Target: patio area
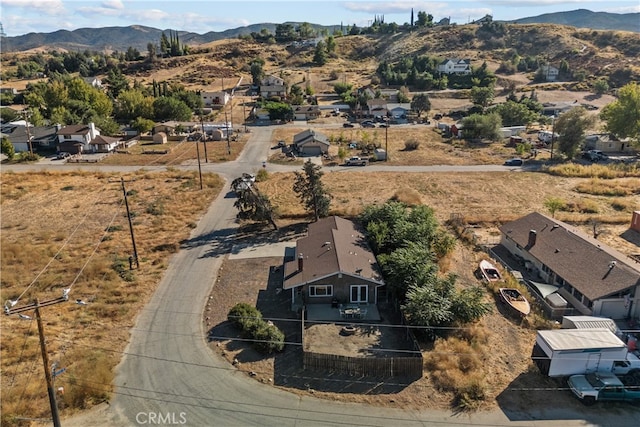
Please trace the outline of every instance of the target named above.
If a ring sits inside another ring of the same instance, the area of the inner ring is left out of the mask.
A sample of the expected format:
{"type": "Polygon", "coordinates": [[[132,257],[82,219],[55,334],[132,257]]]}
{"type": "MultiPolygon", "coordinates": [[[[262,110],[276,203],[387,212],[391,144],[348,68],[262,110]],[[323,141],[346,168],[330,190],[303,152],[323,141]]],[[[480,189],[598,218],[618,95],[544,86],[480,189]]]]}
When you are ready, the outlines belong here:
{"type": "Polygon", "coordinates": [[[312,321],[320,321],[343,322],[353,321],[370,322],[378,322],[382,320],[377,306],[373,304],[341,304],[336,306],[331,304],[310,304],[306,306],[306,319],[312,321]]]}

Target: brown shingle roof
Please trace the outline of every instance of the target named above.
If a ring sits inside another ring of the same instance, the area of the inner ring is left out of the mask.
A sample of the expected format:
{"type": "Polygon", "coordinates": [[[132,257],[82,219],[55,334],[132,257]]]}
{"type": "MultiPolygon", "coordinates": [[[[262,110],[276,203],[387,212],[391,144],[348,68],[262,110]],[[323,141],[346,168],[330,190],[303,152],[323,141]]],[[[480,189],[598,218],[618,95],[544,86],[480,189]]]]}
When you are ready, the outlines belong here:
{"type": "Polygon", "coordinates": [[[59,135],[85,135],[89,133],[90,129],[89,125],[79,124],[81,125],[68,125],[61,128],[57,133],[59,135]]]}
{"type": "Polygon", "coordinates": [[[339,273],[363,278],[379,284],[384,283],[379,271],[375,256],[371,251],[362,232],[358,230],[353,222],[336,216],[332,216],[318,221],[309,225],[308,235],[298,240],[296,246],[296,259],[285,264],[285,277],[284,288],[289,289],[325,278],[339,273]],[[302,254],[303,270],[298,272],[298,259],[302,254]]]}
{"type": "Polygon", "coordinates": [[[592,301],[627,290],[640,284],[640,264],[610,247],[567,224],[535,212],[499,227],[502,233],[552,270],[558,275],[592,301]],[[528,246],[530,230],[535,230],[536,235],[535,244],[528,246]],[[611,268],[612,261],[616,264],[611,268]]]}

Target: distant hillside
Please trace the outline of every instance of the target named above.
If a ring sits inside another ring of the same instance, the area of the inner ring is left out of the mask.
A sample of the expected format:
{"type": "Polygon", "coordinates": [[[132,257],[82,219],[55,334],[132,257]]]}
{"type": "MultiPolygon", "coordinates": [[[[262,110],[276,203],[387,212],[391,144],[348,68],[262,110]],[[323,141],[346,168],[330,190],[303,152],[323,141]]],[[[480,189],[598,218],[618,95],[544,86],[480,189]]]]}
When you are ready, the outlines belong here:
{"type": "MultiPolygon", "coordinates": [[[[19,52],[39,48],[69,50],[93,50],[126,51],[130,46],[146,53],[148,42],[159,44],[162,30],[155,28],[138,25],[125,27],[82,28],[73,31],[61,30],[50,33],[30,33],[25,35],[13,37],[2,37],[1,43],[3,52],[19,52]]],[[[202,34],[183,31],[178,31],[180,41],[185,44],[195,46],[223,39],[236,38],[241,35],[254,32],[258,33],[263,29],[268,29],[273,35],[276,27],[276,23],[262,23],[216,32],[209,32],[202,34]]],[[[331,32],[338,26],[325,26],[310,24],[314,29],[321,30],[325,29],[331,32]]],[[[296,27],[299,23],[289,22],[296,27]]],[[[164,30],[167,35],[169,30],[164,30]]]]}
{"type": "Polygon", "coordinates": [[[640,13],[635,13],[619,14],[604,12],[594,12],[584,9],[579,9],[573,11],[550,13],[532,17],[523,18],[505,22],[520,24],[547,23],[574,26],[580,28],[586,28],[602,30],[615,30],[640,32],[640,13]]]}

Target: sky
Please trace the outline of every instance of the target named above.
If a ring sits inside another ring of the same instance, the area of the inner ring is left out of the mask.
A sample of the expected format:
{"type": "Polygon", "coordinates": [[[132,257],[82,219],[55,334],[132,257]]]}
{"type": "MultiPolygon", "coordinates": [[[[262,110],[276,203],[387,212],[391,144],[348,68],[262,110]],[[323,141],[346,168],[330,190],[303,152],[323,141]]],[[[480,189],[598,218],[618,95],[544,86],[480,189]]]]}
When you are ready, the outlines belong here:
{"type": "Polygon", "coordinates": [[[160,0],[113,0],[93,1],[71,0],[0,0],[0,22],[6,36],[17,36],[33,32],[46,33],[62,30],[116,26],[142,25],[165,30],[169,29],[187,31],[203,34],[210,31],[220,31],[258,23],[306,22],[325,25],[369,25],[375,16],[384,15],[384,22],[402,24],[410,21],[412,7],[417,18],[417,11],[424,11],[433,15],[436,21],[448,16],[454,22],[463,24],[490,14],[497,20],[509,20],[554,12],[587,9],[598,12],[627,13],[640,12],[640,0],[601,1],[579,0],[488,0],[398,1],[366,0],[339,1],[335,0],[300,0],[278,1],[256,0],[251,1],[187,0],[164,1],[160,0]]]}

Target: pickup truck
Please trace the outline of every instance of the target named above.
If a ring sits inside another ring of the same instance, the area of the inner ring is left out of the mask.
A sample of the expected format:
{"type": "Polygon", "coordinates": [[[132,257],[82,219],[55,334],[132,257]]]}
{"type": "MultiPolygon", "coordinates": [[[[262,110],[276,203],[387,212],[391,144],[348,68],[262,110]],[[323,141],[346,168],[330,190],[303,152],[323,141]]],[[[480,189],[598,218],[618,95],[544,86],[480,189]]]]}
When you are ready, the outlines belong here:
{"type": "Polygon", "coordinates": [[[348,166],[366,166],[368,162],[367,159],[364,159],[360,157],[354,156],[348,159],[345,163],[348,166]]]}
{"type": "Polygon", "coordinates": [[[594,404],[598,401],[619,401],[640,402],[640,387],[638,387],[638,380],[636,376],[630,376],[623,382],[620,377],[610,373],[595,372],[584,375],[574,375],[569,378],[568,383],[571,390],[585,405],[590,406],[594,404]]]}

